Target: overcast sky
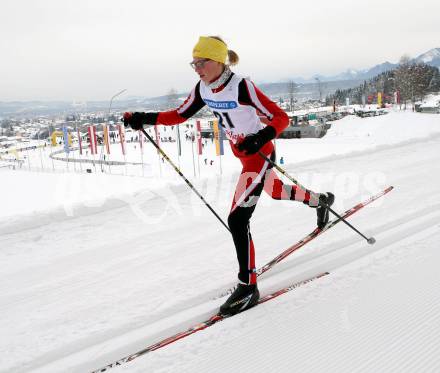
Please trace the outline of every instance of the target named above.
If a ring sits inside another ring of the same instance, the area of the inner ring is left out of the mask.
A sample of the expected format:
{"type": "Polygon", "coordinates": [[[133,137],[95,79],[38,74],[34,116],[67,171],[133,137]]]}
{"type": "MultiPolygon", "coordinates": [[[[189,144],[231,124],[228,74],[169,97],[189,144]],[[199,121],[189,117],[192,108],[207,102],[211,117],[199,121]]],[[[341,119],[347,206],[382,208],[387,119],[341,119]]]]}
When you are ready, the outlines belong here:
{"type": "Polygon", "coordinates": [[[109,99],[114,93],[126,88],[126,96],[160,96],[174,89],[180,92],[189,91],[198,79],[188,64],[192,59],[191,52],[200,35],[220,35],[240,57],[240,64],[234,69],[239,73],[250,77],[256,82],[280,81],[297,76],[309,77],[315,74],[335,74],[350,68],[367,68],[384,61],[397,62],[404,53],[414,57],[432,48],[440,47],[440,0],[420,0],[407,3],[401,0],[378,1],[326,0],[305,1],[283,0],[274,1],[266,0],[178,1],[114,0],[0,0],[0,100],[83,100],[109,99]]]}

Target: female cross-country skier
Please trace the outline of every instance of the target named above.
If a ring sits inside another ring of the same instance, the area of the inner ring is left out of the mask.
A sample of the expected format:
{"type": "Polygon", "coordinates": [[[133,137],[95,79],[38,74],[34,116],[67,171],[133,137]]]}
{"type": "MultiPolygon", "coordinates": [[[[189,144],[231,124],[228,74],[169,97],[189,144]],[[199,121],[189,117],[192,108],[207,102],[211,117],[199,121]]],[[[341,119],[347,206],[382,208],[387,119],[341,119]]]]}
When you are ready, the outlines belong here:
{"type": "Polygon", "coordinates": [[[255,250],[249,226],[250,219],[263,188],[273,199],[300,201],[309,206],[317,209],[317,225],[321,228],[327,224],[329,218],[328,207],[334,203],[334,195],[330,193],[315,193],[295,185],[286,185],[277,177],[271,165],[258,153],[259,151],[275,161],[274,146],[271,141],[277,137],[288,125],[289,121],[287,114],[259,90],[249,79],[236,75],[231,71],[230,66],[238,63],[238,55],[227,47],[226,43],[217,36],[201,36],[193,50],[193,60],[190,64],[198,75],[200,79],[182,105],[174,110],[162,112],[124,112],[124,123],[137,131],[145,125],[175,125],[186,121],[206,105],[217,118],[230,142],[233,153],[241,162],[243,167],[237,185],[228,219],[228,223],[236,250],[239,265],[238,284],[234,292],[219,309],[221,314],[234,314],[254,306],[259,301],[255,261],[255,250]],[[262,121],[267,125],[263,126],[262,121]]]}

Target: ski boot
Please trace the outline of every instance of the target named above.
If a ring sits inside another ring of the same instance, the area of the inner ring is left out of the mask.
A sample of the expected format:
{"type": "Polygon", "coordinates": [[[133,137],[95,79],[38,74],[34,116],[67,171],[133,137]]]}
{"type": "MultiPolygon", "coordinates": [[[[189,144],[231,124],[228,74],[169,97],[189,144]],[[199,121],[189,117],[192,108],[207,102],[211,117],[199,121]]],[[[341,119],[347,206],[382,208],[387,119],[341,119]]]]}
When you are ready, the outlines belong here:
{"type": "Polygon", "coordinates": [[[260,296],[259,291],[256,284],[252,285],[248,285],[239,283],[236,289],[226,301],[220,308],[220,314],[225,315],[234,315],[245,310],[255,306],[258,302],[260,296]]]}
{"type": "Polygon", "coordinates": [[[328,223],[329,217],[329,211],[328,207],[330,207],[333,205],[335,198],[334,194],[328,192],[326,193],[321,193],[319,197],[319,202],[317,208],[317,225],[320,229],[324,228],[327,223],[328,223]]]}

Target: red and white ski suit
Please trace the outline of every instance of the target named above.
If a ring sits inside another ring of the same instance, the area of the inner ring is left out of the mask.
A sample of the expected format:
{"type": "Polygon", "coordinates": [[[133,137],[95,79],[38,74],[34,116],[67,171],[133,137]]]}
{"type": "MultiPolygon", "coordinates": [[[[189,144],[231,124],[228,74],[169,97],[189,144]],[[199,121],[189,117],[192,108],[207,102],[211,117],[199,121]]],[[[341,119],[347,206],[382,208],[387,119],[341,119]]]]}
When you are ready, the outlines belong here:
{"type": "MultiPolygon", "coordinates": [[[[246,136],[257,132],[263,128],[262,121],[271,126],[275,129],[277,136],[288,126],[289,120],[287,114],[257,88],[249,79],[243,78],[231,72],[229,78],[219,87],[213,89],[200,80],[183,104],[175,110],[158,113],[157,124],[170,125],[182,123],[195,114],[202,108],[207,105],[218,119],[230,143],[234,155],[240,159],[243,167],[237,185],[228,219],[228,223],[233,237],[239,264],[239,272],[238,277],[241,282],[248,284],[256,284],[255,261],[255,250],[249,226],[249,222],[263,188],[274,199],[287,199],[300,201],[306,204],[316,206],[318,195],[308,190],[304,190],[295,185],[286,185],[280,180],[272,169],[272,165],[257,154],[247,155],[239,151],[235,145],[246,136]]],[[[264,154],[275,160],[274,144],[270,141],[260,149],[264,154]]]]}

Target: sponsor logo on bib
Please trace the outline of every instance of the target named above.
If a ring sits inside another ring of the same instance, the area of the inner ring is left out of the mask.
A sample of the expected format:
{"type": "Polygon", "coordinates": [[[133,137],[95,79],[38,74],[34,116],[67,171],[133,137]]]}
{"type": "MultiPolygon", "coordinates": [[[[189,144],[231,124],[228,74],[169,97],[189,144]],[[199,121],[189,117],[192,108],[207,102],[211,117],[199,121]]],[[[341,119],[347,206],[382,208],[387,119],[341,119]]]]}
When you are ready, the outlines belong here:
{"type": "Polygon", "coordinates": [[[238,106],[236,102],[234,101],[215,101],[207,99],[204,99],[205,102],[210,108],[215,109],[233,109],[237,107],[238,106]]]}

